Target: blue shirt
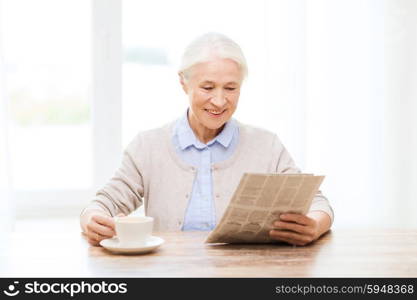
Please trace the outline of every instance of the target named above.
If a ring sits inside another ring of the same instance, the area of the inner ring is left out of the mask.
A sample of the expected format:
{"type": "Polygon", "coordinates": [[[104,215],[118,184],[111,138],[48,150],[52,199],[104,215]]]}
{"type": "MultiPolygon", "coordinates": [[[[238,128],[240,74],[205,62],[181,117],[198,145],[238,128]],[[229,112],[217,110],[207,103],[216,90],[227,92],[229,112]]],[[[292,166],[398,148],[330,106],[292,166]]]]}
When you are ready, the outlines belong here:
{"type": "Polygon", "coordinates": [[[213,185],[211,168],[212,164],[228,159],[233,154],[238,142],[239,131],[235,120],[231,119],[225,125],[222,131],[212,140],[205,144],[198,140],[189,124],[187,115],[188,111],[175,123],[172,141],[177,153],[183,161],[195,167],[197,171],[184,219],[182,230],[185,231],[197,230],[204,231],[212,230],[216,225],[216,219],[213,195],[213,185]]]}

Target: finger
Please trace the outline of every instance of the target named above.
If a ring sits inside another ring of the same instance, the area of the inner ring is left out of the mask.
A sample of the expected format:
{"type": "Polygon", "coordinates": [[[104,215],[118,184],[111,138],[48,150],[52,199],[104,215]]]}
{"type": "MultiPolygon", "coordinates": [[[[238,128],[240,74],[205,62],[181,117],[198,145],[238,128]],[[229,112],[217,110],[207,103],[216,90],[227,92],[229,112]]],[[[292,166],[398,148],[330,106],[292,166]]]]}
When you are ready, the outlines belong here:
{"type": "Polygon", "coordinates": [[[296,223],[288,222],[276,221],[274,224],[275,229],[284,229],[289,230],[303,234],[308,235],[313,235],[313,230],[308,226],[304,225],[300,225],[296,223]]]}
{"type": "Polygon", "coordinates": [[[293,240],[298,243],[302,243],[305,244],[311,242],[312,239],[310,237],[296,233],[292,232],[277,230],[271,230],[269,235],[278,239],[288,239],[293,240]]]}
{"type": "Polygon", "coordinates": [[[281,237],[279,238],[275,237],[271,237],[275,240],[280,241],[278,242],[282,242],[295,246],[304,246],[308,244],[307,242],[295,240],[294,239],[281,237]]]}
{"type": "Polygon", "coordinates": [[[305,246],[307,243],[302,242],[291,239],[282,238],[278,240],[278,241],[286,243],[293,246],[305,246]]]}
{"type": "Polygon", "coordinates": [[[101,235],[97,232],[95,230],[91,229],[91,226],[87,225],[87,232],[86,234],[88,239],[90,239],[98,241],[101,239],[99,238],[103,236],[101,235]]]}
{"type": "Polygon", "coordinates": [[[285,214],[281,214],[280,216],[280,220],[289,222],[293,222],[304,225],[311,225],[313,221],[312,219],[304,215],[300,214],[295,214],[287,213],[285,214]]]}
{"type": "Polygon", "coordinates": [[[88,238],[87,240],[90,245],[94,246],[98,246],[99,244],[99,242],[95,240],[88,238]]]}
{"type": "Polygon", "coordinates": [[[272,229],[269,233],[270,237],[274,240],[275,240],[279,242],[283,242],[293,245],[297,245],[298,243],[298,242],[293,240],[293,239],[282,237],[277,237],[274,233],[272,229]]]}
{"type": "Polygon", "coordinates": [[[96,232],[94,232],[92,231],[89,235],[89,239],[90,239],[94,241],[98,244],[101,240],[107,239],[109,238],[108,236],[104,236],[96,232]]]}
{"type": "Polygon", "coordinates": [[[111,227],[109,228],[113,229],[115,227],[113,218],[110,217],[97,214],[92,216],[92,220],[96,221],[95,222],[105,226],[111,227]]]}
{"type": "Polygon", "coordinates": [[[115,235],[115,233],[113,229],[102,225],[93,221],[87,224],[87,229],[92,232],[96,234],[98,234],[105,237],[111,237],[115,235]]]}

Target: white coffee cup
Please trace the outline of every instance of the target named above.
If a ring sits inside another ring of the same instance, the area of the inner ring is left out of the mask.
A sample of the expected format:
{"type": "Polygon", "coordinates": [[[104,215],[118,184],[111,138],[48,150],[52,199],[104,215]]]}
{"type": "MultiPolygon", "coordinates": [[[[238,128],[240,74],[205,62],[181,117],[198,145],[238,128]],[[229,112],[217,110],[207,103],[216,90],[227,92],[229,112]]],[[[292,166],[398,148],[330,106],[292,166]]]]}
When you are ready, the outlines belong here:
{"type": "Polygon", "coordinates": [[[121,246],[137,246],[145,244],[147,240],[151,237],[153,226],[153,218],[146,216],[126,216],[122,217],[114,217],[115,225],[115,229],[117,237],[121,246]]]}

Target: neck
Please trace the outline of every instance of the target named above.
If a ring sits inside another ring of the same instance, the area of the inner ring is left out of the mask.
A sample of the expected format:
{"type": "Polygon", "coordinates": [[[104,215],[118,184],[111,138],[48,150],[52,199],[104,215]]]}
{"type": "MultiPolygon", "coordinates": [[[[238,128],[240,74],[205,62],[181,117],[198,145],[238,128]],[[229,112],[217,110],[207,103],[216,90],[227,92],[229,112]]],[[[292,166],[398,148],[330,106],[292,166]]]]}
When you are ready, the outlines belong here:
{"type": "Polygon", "coordinates": [[[188,121],[190,125],[191,128],[198,139],[200,141],[205,144],[206,144],[213,139],[220,133],[224,126],[224,124],[221,128],[215,129],[210,129],[203,126],[197,119],[189,115],[188,116],[188,121]]]}

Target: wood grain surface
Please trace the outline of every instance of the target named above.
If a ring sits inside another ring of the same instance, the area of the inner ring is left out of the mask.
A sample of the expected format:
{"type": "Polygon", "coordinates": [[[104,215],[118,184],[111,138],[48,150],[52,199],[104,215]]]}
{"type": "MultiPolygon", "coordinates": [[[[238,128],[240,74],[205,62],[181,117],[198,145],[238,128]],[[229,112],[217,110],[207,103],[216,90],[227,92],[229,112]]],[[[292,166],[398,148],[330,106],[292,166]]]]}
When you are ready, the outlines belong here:
{"type": "Polygon", "coordinates": [[[333,230],[311,245],[304,247],[295,247],[283,244],[251,245],[204,244],[208,232],[162,232],[153,234],[165,238],[165,242],[157,251],[143,255],[115,255],[100,247],[93,247],[88,244],[81,233],[77,229],[68,232],[50,231],[41,232],[33,231],[21,231],[2,237],[0,247],[0,276],[5,277],[417,277],[417,230],[381,229],[353,229],[333,230]]]}

